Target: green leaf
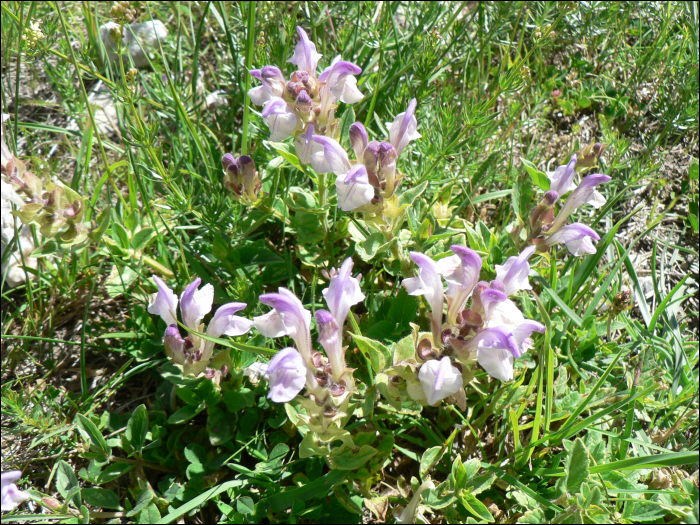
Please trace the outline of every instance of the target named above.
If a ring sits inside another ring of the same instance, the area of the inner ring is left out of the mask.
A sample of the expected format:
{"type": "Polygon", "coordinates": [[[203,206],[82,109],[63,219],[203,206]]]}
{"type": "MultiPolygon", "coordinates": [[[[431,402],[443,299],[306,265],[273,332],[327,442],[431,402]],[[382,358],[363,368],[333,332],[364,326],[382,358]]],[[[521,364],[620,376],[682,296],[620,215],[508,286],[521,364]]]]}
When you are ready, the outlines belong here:
{"type": "Polygon", "coordinates": [[[280,155],[282,157],[293,166],[300,170],[300,171],[305,172],[305,170],[302,165],[297,156],[290,150],[290,145],[282,143],[276,142],[266,141],[262,141],[265,145],[270,147],[277,151],[280,155]]]}
{"type": "Polygon", "coordinates": [[[689,172],[689,179],[692,180],[698,180],[699,178],[699,165],[697,159],[692,159],[690,164],[688,174],[689,172]]]}
{"type": "Polygon", "coordinates": [[[404,208],[413,205],[414,201],[424,192],[428,185],[429,181],[425,181],[401,193],[398,198],[399,204],[399,208],[403,209],[404,208]]]}
{"type": "Polygon", "coordinates": [[[253,499],[247,496],[243,496],[238,498],[236,502],[236,507],[238,512],[244,515],[251,515],[255,514],[255,507],[253,499]]]}
{"type": "Polygon", "coordinates": [[[80,489],[78,480],[76,474],[69,464],[62,460],[60,460],[57,468],[55,485],[58,491],[66,500],[71,499],[76,507],[80,507],[80,497],[78,493],[80,489]],[[78,488],[77,492],[72,490],[78,488]]]}
{"type": "Polygon", "coordinates": [[[388,348],[381,343],[377,341],[363,337],[363,336],[352,333],[350,333],[361,352],[368,358],[375,373],[383,372],[391,361],[391,353],[388,348]]]}
{"type": "Polygon", "coordinates": [[[231,413],[218,408],[219,407],[213,407],[209,412],[207,423],[207,429],[209,436],[209,440],[212,446],[219,446],[231,440],[234,435],[234,427],[235,419],[231,417],[231,413]]]}
{"type": "Polygon", "coordinates": [[[578,493],[583,482],[586,481],[589,475],[589,457],[588,452],[582,440],[578,437],[573,444],[566,459],[565,466],[566,475],[562,487],[566,493],[573,495],[578,493]]]}
{"type": "Polygon", "coordinates": [[[545,191],[549,191],[550,187],[550,181],[545,173],[537,169],[535,165],[527,159],[520,157],[523,166],[530,176],[535,184],[540,188],[545,191]]]}
{"type": "Polygon", "coordinates": [[[149,488],[147,488],[141,492],[137,500],[133,509],[127,512],[126,516],[130,517],[134,516],[142,511],[147,508],[155,496],[154,492],[149,488]]]}
{"type": "Polygon", "coordinates": [[[301,487],[293,489],[289,489],[273,495],[261,501],[267,502],[270,506],[273,512],[279,512],[291,507],[295,501],[305,501],[314,497],[322,499],[327,495],[331,488],[345,479],[347,471],[339,469],[334,469],[325,475],[301,487]]]}
{"type": "Polygon", "coordinates": [[[458,455],[453,463],[451,472],[454,484],[454,489],[455,493],[457,493],[464,488],[467,480],[467,472],[465,467],[462,462],[461,457],[458,455]]]}
{"type": "Polygon", "coordinates": [[[664,517],[669,512],[656,501],[644,500],[627,500],[622,515],[622,517],[631,522],[650,522],[658,520],[664,517]]]}
{"type": "Polygon", "coordinates": [[[106,458],[111,455],[111,449],[107,444],[101,433],[97,428],[95,424],[82,414],[77,414],[78,426],[78,430],[83,437],[90,445],[91,450],[100,454],[106,458]]]}
{"type": "Polygon", "coordinates": [[[145,405],[142,404],[136,408],[129,420],[125,433],[127,439],[136,453],[140,455],[146,440],[146,436],[148,432],[149,424],[147,411],[145,405]]]}
{"type": "Polygon", "coordinates": [[[400,362],[407,360],[415,356],[415,350],[413,338],[413,335],[408,335],[397,342],[393,348],[393,357],[392,364],[395,365],[400,362]]]}
{"type": "Polygon", "coordinates": [[[121,508],[118,496],[112,490],[97,488],[82,488],[82,497],[85,502],[96,508],[111,509],[121,510],[121,508]]]}
{"type": "Polygon", "coordinates": [[[115,222],[111,226],[112,237],[118,244],[121,249],[125,251],[130,248],[130,242],[129,235],[126,229],[120,224],[115,222]]]}
{"type": "Polygon", "coordinates": [[[346,444],[344,444],[332,450],[328,459],[332,469],[347,470],[354,470],[362,466],[371,458],[378,453],[374,447],[368,445],[364,445],[358,449],[346,444]]]}
{"type": "Polygon", "coordinates": [[[197,407],[189,405],[178,410],[169,417],[168,423],[173,424],[179,424],[187,421],[191,419],[201,412],[206,407],[202,406],[197,407]]]}
{"type": "Polygon", "coordinates": [[[492,523],[495,521],[493,517],[486,506],[481,502],[471,493],[464,493],[460,495],[460,501],[468,511],[477,517],[487,522],[492,523]]]}
{"type": "Polygon", "coordinates": [[[127,464],[123,463],[114,463],[109,465],[104,469],[100,473],[97,480],[98,484],[102,484],[107,483],[116,479],[133,469],[134,465],[127,464]]]}
{"type": "Polygon", "coordinates": [[[398,242],[397,238],[387,242],[383,234],[378,232],[374,232],[365,240],[355,244],[356,251],[362,260],[366,262],[371,262],[378,255],[390,249],[392,243],[398,242]]]}
{"type": "Polygon", "coordinates": [[[340,135],[341,139],[345,144],[346,146],[351,147],[349,140],[349,130],[350,126],[354,123],[356,119],[354,110],[351,106],[347,106],[340,120],[340,135]]]}
{"type": "Polygon", "coordinates": [[[154,228],[145,228],[139,231],[133,236],[132,245],[134,250],[141,250],[147,246],[156,236],[156,232],[154,228]]]}
{"type": "Polygon", "coordinates": [[[446,450],[444,446],[436,446],[425,450],[421,458],[420,465],[420,478],[425,481],[429,470],[439,462],[446,450]]]}
{"type": "Polygon", "coordinates": [[[318,214],[312,213],[296,212],[292,219],[292,225],[296,230],[298,242],[302,244],[313,244],[318,243],[325,238],[325,232],[323,226],[322,219],[318,214]]]}

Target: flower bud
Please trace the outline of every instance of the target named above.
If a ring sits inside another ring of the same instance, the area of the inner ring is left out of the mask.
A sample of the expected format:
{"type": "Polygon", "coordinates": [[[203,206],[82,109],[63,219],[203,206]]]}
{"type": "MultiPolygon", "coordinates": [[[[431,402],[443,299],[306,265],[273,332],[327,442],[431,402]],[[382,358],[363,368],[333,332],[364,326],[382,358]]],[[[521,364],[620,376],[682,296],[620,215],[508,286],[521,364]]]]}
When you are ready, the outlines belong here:
{"type": "Polygon", "coordinates": [[[350,126],[349,133],[350,142],[352,147],[355,152],[356,158],[359,162],[363,160],[363,154],[369,143],[367,131],[361,123],[357,122],[350,126]]]}

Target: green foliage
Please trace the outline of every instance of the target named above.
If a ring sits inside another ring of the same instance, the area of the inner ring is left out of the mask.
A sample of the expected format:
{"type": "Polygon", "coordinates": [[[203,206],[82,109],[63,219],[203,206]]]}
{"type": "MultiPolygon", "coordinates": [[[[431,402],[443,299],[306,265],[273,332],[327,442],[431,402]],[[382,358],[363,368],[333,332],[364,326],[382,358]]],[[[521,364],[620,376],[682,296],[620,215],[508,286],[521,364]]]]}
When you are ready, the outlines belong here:
{"type": "MultiPolygon", "coordinates": [[[[379,523],[393,520],[399,505],[408,508],[421,485],[432,482],[414,501],[415,522],[609,523],[698,522],[698,489],[688,475],[697,470],[697,416],[698,16],[694,3],[365,3],[177,3],[131,2],[137,21],[163,20],[171,35],[150,51],[149,66],[129,74],[130,62],[110,61],[97,29],[115,16],[105,3],[2,3],[3,111],[12,113],[2,135],[11,149],[62,202],[57,208],[28,204],[15,212],[29,227],[37,245],[22,256],[31,279],[12,291],[3,284],[3,436],[12,450],[3,459],[4,468],[24,471],[19,487],[58,522],[360,523],[371,512],[379,523]],[[542,321],[548,329],[516,363],[513,382],[492,381],[476,363],[464,391],[465,411],[456,402],[424,407],[410,393],[424,394],[416,375],[416,338],[430,331],[426,301],[408,294],[400,282],[417,274],[408,252],[417,251],[440,260],[454,244],[469,246],[482,256],[486,280],[523,247],[524,225],[550,183],[547,174],[593,140],[608,144],[594,171],[611,175],[602,208],[583,207],[572,215],[601,234],[594,254],[572,258],[563,247],[531,258],[532,293],[510,297],[526,317],[542,321]],[[338,414],[339,427],[330,440],[320,439],[304,403],[274,404],[268,397],[267,381],[245,373],[255,361],[264,362],[293,341],[267,339],[254,329],[243,337],[216,337],[219,380],[187,377],[165,355],[162,323],[147,311],[155,273],[179,294],[196,276],[214,287],[214,304],[248,303],[240,314],[249,319],[267,313],[258,295],[288,287],[312,313],[326,306],[321,292],[345,257],[352,257],[366,300],[352,309],[342,341],[358,390],[338,414]],[[416,97],[419,140],[413,141],[396,162],[401,181],[383,213],[346,213],[338,208],[334,173],[319,175],[300,161],[292,141],[273,142],[259,108],[251,105],[246,91],[260,84],[247,71],[272,64],[291,74],[297,24],[305,28],[321,54],[320,71],[338,54],[362,68],[357,82],[364,99],[337,107],[337,139],[351,153],[348,131],[353,121],[364,122],[371,140],[388,140],[387,125],[416,97]],[[240,203],[224,188],[220,157],[228,151],[252,155],[262,186],[257,202],[240,203]],[[99,125],[102,112],[92,100],[104,89],[117,111],[111,131],[99,125]],[[206,95],[224,89],[227,106],[206,106],[206,95]],[[64,222],[59,218],[77,201],[81,216],[64,222]],[[38,23],[45,38],[37,40],[29,22],[38,23]]],[[[3,272],[17,241],[3,250],[3,272]]]]}

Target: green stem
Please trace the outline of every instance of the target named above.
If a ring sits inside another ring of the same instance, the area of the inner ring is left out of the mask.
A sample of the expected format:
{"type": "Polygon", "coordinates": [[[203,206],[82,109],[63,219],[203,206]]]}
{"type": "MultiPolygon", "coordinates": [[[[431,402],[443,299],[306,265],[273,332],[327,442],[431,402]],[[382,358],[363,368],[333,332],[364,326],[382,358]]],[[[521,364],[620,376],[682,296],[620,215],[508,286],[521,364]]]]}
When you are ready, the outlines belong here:
{"type": "Polygon", "coordinates": [[[248,4],[247,39],[245,61],[246,67],[244,74],[244,90],[243,99],[247,102],[244,106],[243,127],[242,133],[241,154],[248,154],[248,127],[250,115],[249,102],[247,96],[250,86],[250,74],[247,72],[251,69],[253,58],[255,19],[255,2],[251,0],[248,4]]]}

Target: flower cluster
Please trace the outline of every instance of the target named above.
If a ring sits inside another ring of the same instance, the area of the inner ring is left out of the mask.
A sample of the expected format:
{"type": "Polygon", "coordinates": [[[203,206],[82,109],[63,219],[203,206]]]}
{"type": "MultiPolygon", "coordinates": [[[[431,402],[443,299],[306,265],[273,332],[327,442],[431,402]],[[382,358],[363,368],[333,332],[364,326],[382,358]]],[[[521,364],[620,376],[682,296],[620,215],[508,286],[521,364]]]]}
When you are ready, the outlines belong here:
{"type": "Polygon", "coordinates": [[[270,312],[254,319],[254,325],[266,337],[290,336],[296,344],[296,348],[287,347],[277,353],[269,363],[265,372],[269,378],[270,386],[269,397],[272,401],[282,403],[292,401],[305,386],[311,399],[306,401],[307,408],[313,417],[309,426],[324,432],[332,422],[338,422],[345,414],[350,395],[355,390],[352,370],[347,368],[345,358],[345,349],[342,344],[343,328],[351,307],[364,300],[365,296],[360,289],[359,276],[352,277],[353,260],[347,257],[340,269],[331,271],[329,286],[322,292],[329,310],[318,310],[315,315],[319,342],[325,351],[326,357],[313,349],[310,329],[312,315],[292,292],[284,288],[279,288],[278,293],[265,294],[259,297],[262,303],[273,308],[270,312]]]}
{"type": "Polygon", "coordinates": [[[179,330],[176,313],[178,304],[178,299],[174,292],[157,276],[152,277],[158,288],[158,292],[154,294],[148,307],[148,312],[160,316],[168,326],[164,334],[163,340],[167,355],[174,363],[182,368],[184,376],[198,377],[202,372],[217,382],[228,373],[228,365],[223,364],[214,368],[217,363],[213,360],[215,343],[200,336],[204,334],[209,337],[217,338],[222,335],[237,336],[247,333],[253,324],[250,320],[233,315],[248,306],[244,303],[232,302],[219,307],[204,332],[203,318],[211,311],[214,297],[214,288],[210,283],[199,289],[201,278],[195,279],[180,296],[180,310],[182,317],[182,323],[189,333],[183,340],[179,330]]]}
{"type": "Polygon", "coordinates": [[[398,157],[410,141],[422,137],[417,131],[417,121],[415,117],[416,99],[412,99],[406,112],[401,112],[389,126],[390,142],[370,141],[365,127],[358,121],[349,127],[349,138],[357,160],[351,162],[342,146],[334,138],[308,134],[303,137],[304,144],[303,151],[308,151],[308,158],[315,171],[321,174],[331,172],[337,175],[336,186],[339,208],[344,211],[360,210],[375,212],[382,209],[384,201],[392,197],[401,180],[397,172],[396,164],[398,157]]]}
{"type": "Polygon", "coordinates": [[[514,359],[520,357],[531,345],[530,335],[535,331],[544,332],[544,326],[536,321],[526,319],[509,296],[520,290],[531,289],[528,279],[529,267],[528,260],[535,250],[534,246],[527,247],[520,255],[510,257],[503,266],[496,265],[497,278],[490,282],[478,281],[483,264],[478,254],[469,248],[455,245],[451,247],[453,255],[436,261],[421,253],[411,252],[411,258],[418,267],[418,276],[404,280],[402,284],[410,295],[424,296],[430,307],[431,332],[416,335],[415,358],[408,365],[417,376],[401,376],[410,383],[420,382],[422,392],[408,385],[407,391],[414,400],[434,406],[441,400],[462,392],[463,384],[471,378],[466,366],[477,362],[492,376],[503,381],[512,380],[514,372],[514,359]],[[443,309],[447,297],[447,318],[443,323],[443,309]],[[447,284],[447,291],[443,287],[443,279],[447,284]],[[471,304],[467,309],[467,302],[471,297],[471,304]]]}
{"type": "MultiPolygon", "coordinates": [[[[13,155],[6,144],[3,136],[0,140],[1,156],[1,174],[2,198],[10,201],[20,209],[14,214],[19,217],[25,225],[36,224],[43,237],[57,237],[63,243],[77,244],[86,240],[89,232],[88,228],[83,224],[84,200],[80,195],[57,179],[46,183],[45,188],[41,179],[27,169],[24,163],[13,155]]],[[[3,114],[3,122],[7,119],[3,114]]]]}
{"type": "MultiPolygon", "coordinates": [[[[568,164],[560,166],[553,172],[548,174],[550,188],[530,214],[528,228],[528,237],[536,245],[538,250],[543,252],[556,245],[564,242],[569,252],[576,256],[595,253],[594,242],[601,238],[593,229],[581,223],[566,224],[569,215],[582,205],[589,204],[597,208],[603,206],[607,200],[595,189],[599,184],[608,182],[612,178],[603,174],[592,174],[584,177],[578,185],[574,182],[578,157],[575,153],[568,164]],[[562,196],[570,192],[570,194],[556,214],[556,204],[562,196]]],[[[604,148],[600,143],[590,147],[590,152],[584,149],[584,167],[589,167],[602,153],[604,148]]]]}
{"type": "MultiPolygon", "coordinates": [[[[253,77],[261,81],[262,85],[251,89],[247,94],[254,105],[263,106],[262,117],[271,132],[271,141],[281,141],[290,136],[297,137],[311,129],[311,133],[319,134],[331,137],[337,134],[337,122],[334,116],[338,101],[353,105],[364,97],[358,90],[355,75],[360,74],[362,70],[354,64],[342,60],[339,54],[319,76],[317,70],[319,60],[322,55],[317,52],[315,44],[311,42],[303,29],[298,26],[297,31],[300,38],[293,55],[288,61],[298,68],[287,81],[279,67],[269,66],[249,71],[253,77]]],[[[305,158],[299,151],[299,143],[296,150],[301,161],[305,158]]]]}

